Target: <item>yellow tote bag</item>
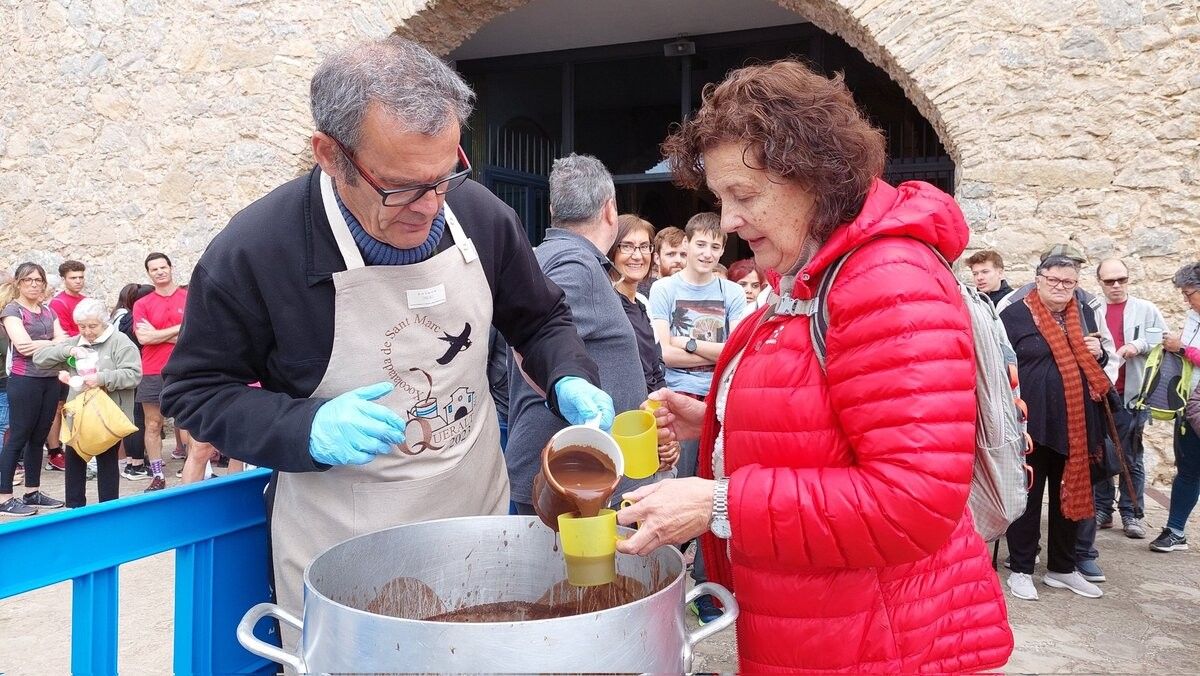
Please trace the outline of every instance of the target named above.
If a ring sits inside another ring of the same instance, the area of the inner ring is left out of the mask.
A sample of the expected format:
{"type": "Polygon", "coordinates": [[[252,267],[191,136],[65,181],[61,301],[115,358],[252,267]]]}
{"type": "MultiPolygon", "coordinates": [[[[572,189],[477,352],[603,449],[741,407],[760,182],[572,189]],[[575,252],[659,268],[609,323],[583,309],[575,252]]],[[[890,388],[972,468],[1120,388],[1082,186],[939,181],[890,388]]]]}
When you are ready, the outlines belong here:
{"type": "Polygon", "coordinates": [[[64,405],[60,437],[61,442],[73,448],[82,459],[88,460],[104,452],[138,429],[104,390],[95,388],[86,390],[64,405]]]}

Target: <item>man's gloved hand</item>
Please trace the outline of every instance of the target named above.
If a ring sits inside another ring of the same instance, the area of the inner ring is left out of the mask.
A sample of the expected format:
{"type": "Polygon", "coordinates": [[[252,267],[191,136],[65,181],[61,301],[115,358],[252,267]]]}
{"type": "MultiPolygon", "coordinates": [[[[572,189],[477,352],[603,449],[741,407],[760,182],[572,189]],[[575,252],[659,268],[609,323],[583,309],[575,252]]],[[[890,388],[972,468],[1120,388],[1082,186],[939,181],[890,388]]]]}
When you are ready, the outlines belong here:
{"type": "Polygon", "coordinates": [[[405,440],[405,421],[389,409],[373,401],[389,394],[395,386],[389,382],[382,382],[345,393],[330,400],[318,408],[312,423],[309,449],[311,457],[318,462],[329,465],[367,464],[378,454],[390,454],[393,444],[402,444],[405,440]]]}
{"type": "Polygon", "coordinates": [[[555,385],[556,402],[561,415],[570,423],[574,425],[584,424],[598,417],[600,428],[606,432],[610,430],[614,419],[614,407],[612,399],[608,394],[579,377],[569,376],[558,380],[555,385]]]}

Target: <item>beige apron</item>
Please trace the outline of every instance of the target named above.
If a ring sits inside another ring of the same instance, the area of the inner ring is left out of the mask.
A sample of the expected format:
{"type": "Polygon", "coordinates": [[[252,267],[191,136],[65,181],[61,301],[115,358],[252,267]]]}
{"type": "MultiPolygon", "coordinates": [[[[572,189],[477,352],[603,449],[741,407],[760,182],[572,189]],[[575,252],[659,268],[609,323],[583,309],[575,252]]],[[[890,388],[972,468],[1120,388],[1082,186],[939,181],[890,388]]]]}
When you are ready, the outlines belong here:
{"type": "MultiPolygon", "coordinates": [[[[347,270],[333,275],[336,292],[333,348],[327,369],[313,397],[331,398],[360,387],[383,381],[393,381],[396,390],[379,401],[408,421],[405,444],[363,466],[335,466],[324,472],[278,474],[271,523],[272,552],[277,603],[299,617],[303,596],[302,570],[322,551],[351,537],[398,525],[441,518],[507,513],[509,490],[496,413],[487,378],[488,339],[493,309],[492,294],[473,244],[465,234],[447,203],[444,208],[446,223],[456,245],[418,264],[366,267],[334,197],[331,179],[322,173],[321,188],[325,211],[347,270]]],[[[299,635],[284,625],[284,646],[292,653],[299,635]]]]}

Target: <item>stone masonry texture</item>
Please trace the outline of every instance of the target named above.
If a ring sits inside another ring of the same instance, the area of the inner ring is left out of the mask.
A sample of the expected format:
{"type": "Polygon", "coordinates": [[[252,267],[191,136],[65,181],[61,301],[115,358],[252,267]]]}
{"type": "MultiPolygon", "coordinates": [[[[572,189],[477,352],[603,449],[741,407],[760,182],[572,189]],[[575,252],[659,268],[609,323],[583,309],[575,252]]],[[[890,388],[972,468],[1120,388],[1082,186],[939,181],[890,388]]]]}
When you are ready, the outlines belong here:
{"type": "MultiPolygon", "coordinates": [[[[91,291],[111,303],[122,284],[146,279],[141,262],[150,250],[170,254],[183,281],[210,238],[242,207],[311,165],[311,120],[307,104],[308,78],[323,55],[352,41],[399,32],[446,54],[494,17],[527,4],[521,0],[354,0],[338,3],[272,0],[0,0],[0,265],[10,270],[25,258],[53,267],[69,256],[89,263],[91,291]]],[[[1006,256],[1013,284],[1030,280],[1038,252],[1056,242],[1071,239],[1095,261],[1108,254],[1128,257],[1136,282],[1134,292],[1160,303],[1178,327],[1184,305],[1168,279],[1182,263],[1200,257],[1200,11],[1193,0],[777,0],[797,16],[845,39],[895,79],[936,129],[958,165],[957,195],[973,229],[972,248],[996,248],[1006,256]]]]}

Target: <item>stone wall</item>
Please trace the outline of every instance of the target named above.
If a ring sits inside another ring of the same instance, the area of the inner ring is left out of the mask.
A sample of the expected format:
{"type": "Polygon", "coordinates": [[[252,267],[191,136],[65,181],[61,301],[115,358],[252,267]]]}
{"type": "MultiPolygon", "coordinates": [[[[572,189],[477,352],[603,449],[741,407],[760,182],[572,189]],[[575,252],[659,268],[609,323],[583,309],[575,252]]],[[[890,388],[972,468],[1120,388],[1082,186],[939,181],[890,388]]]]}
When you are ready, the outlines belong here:
{"type": "MultiPolygon", "coordinates": [[[[27,257],[53,266],[66,256],[92,263],[91,286],[110,300],[123,282],[143,279],[141,261],[150,249],[171,253],[183,279],[210,237],[236,210],[310,165],[307,80],[323,53],[354,39],[400,31],[445,54],[497,14],[527,4],[522,0],[354,0],[334,6],[316,2],[215,0],[168,3],[157,0],[0,1],[4,57],[0,97],[0,264],[8,268],[27,257]]],[[[994,247],[1006,254],[1013,282],[1027,281],[1037,252],[1069,237],[1092,256],[1129,256],[1140,293],[1171,309],[1177,323],[1182,305],[1168,278],[1179,265],[1200,251],[1195,244],[1200,224],[1200,25],[1194,0],[1041,0],[777,0],[800,16],[844,38],[893,76],[936,127],[959,166],[958,196],[974,230],[973,247],[994,247]]]]}

